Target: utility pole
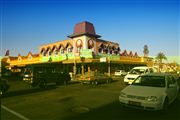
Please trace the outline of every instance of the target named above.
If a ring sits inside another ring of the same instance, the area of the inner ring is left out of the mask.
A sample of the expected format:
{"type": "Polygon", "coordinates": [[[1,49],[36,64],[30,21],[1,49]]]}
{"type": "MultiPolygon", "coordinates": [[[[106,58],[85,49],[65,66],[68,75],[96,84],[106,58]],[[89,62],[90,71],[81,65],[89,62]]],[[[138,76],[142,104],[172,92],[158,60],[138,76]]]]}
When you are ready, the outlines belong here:
{"type": "Polygon", "coordinates": [[[108,74],[110,77],[110,70],[111,72],[110,65],[110,58],[108,58],[108,74]]]}

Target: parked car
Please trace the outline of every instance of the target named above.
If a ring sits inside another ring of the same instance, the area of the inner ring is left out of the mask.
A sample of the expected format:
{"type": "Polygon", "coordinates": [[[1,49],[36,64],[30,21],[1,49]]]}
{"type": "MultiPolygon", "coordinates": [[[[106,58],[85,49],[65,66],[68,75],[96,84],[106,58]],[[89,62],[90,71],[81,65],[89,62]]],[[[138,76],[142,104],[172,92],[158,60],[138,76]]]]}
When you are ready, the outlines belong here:
{"type": "Polygon", "coordinates": [[[131,85],[127,86],[120,92],[119,99],[120,103],[125,106],[141,109],[150,110],[162,110],[166,111],[171,103],[177,99],[179,87],[176,80],[172,75],[163,73],[150,73],[152,74],[141,75],[137,78],[134,81],[131,85]]]}
{"type": "Polygon", "coordinates": [[[125,70],[116,70],[115,72],[115,76],[125,76],[127,73],[126,74],[125,70]]]}
{"type": "Polygon", "coordinates": [[[134,80],[136,78],[140,75],[144,74],[153,73],[154,71],[155,70],[151,67],[143,66],[139,66],[141,67],[135,67],[130,70],[130,72],[128,72],[128,73],[124,78],[125,85],[126,84],[131,84],[134,80]]]}
{"type": "Polygon", "coordinates": [[[48,83],[56,83],[57,85],[62,84],[68,84],[68,83],[71,79],[69,73],[65,72],[62,72],[60,68],[58,66],[42,65],[30,65],[32,66],[28,66],[24,72],[23,77],[23,81],[25,81],[31,84],[32,87],[40,86],[38,87],[42,88],[46,87],[48,83]]]}
{"type": "Polygon", "coordinates": [[[1,96],[5,94],[8,90],[10,86],[11,85],[9,85],[7,80],[0,77],[0,94],[1,96]]]}
{"type": "Polygon", "coordinates": [[[97,72],[88,72],[86,73],[84,74],[86,75],[83,75],[79,78],[80,82],[84,84],[85,83],[94,85],[98,85],[100,83],[111,83],[112,82],[112,78],[106,74],[101,73],[97,72]]]}

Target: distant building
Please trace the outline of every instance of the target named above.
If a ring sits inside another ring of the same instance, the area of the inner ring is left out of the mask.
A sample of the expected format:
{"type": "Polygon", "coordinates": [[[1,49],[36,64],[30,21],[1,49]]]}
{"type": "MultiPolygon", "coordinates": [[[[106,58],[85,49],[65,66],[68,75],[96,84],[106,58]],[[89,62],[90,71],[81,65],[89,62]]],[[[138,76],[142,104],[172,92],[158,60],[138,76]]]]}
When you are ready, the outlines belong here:
{"type": "MultiPolygon", "coordinates": [[[[147,58],[143,58],[138,56],[137,52],[131,52],[133,51],[127,52],[126,50],[122,51],[121,52],[120,45],[117,43],[113,42],[109,40],[102,40],[100,35],[96,34],[95,29],[92,23],[85,21],[75,25],[74,29],[73,34],[69,35],[68,39],[59,41],[52,43],[46,44],[39,46],[39,53],[37,54],[32,54],[30,51],[27,56],[21,56],[20,54],[16,57],[9,56],[9,54],[8,53],[8,58],[7,60],[8,66],[5,67],[13,69],[13,67],[23,68],[22,69],[28,65],[35,64],[50,63],[48,62],[55,63],[60,63],[66,65],[68,65],[68,71],[76,71],[78,68],[82,70],[81,66],[82,62],[85,63],[84,67],[88,70],[93,70],[97,68],[95,68],[96,66],[99,70],[98,64],[99,66],[101,62],[100,58],[106,58],[106,63],[107,63],[105,67],[107,67],[109,63],[111,63],[112,71],[115,69],[124,69],[128,70],[134,66],[141,65],[148,65],[146,64],[152,61],[147,61],[147,58]],[[72,68],[75,64],[77,67],[77,69],[72,68]]],[[[111,72],[109,71],[104,71],[107,72],[111,72]]]]}

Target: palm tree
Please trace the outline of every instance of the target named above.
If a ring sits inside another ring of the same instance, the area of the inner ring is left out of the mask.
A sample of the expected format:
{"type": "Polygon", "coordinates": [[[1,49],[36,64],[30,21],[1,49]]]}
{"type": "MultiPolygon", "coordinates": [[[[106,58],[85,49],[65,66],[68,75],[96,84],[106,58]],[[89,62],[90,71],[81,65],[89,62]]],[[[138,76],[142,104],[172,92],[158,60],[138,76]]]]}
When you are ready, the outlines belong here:
{"type": "Polygon", "coordinates": [[[159,65],[159,70],[163,69],[162,68],[162,60],[164,60],[162,59],[167,60],[167,58],[164,53],[160,52],[159,52],[156,57],[157,61],[158,59],[159,65]]]}
{"type": "Polygon", "coordinates": [[[147,45],[144,45],[144,51],[143,49],[144,57],[147,57],[149,53],[149,50],[147,45]]]}

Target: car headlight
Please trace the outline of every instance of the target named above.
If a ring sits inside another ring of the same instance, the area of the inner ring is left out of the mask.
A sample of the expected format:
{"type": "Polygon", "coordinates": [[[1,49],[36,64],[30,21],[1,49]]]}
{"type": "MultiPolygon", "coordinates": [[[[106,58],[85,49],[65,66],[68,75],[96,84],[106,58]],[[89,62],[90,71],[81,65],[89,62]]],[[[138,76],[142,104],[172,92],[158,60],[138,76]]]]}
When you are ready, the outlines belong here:
{"type": "Polygon", "coordinates": [[[127,95],[125,93],[121,92],[120,95],[120,97],[126,97],[127,95]]]}
{"type": "Polygon", "coordinates": [[[30,76],[26,74],[25,77],[29,77],[30,76]]]}
{"type": "Polygon", "coordinates": [[[155,96],[149,96],[145,98],[147,99],[146,100],[150,102],[155,102],[159,99],[155,96]]]}

